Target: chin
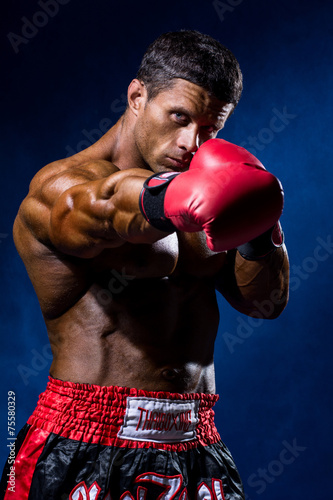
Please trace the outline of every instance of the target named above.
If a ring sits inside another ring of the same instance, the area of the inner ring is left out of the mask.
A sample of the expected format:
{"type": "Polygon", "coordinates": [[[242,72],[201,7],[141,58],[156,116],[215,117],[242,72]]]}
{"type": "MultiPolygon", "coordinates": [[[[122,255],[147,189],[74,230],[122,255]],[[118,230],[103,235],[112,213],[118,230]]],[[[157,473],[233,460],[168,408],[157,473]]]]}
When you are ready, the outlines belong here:
{"type": "Polygon", "coordinates": [[[154,171],[152,172],[159,173],[166,172],[170,172],[174,171],[173,169],[164,165],[157,164],[157,165],[150,166],[150,169],[154,171]]]}

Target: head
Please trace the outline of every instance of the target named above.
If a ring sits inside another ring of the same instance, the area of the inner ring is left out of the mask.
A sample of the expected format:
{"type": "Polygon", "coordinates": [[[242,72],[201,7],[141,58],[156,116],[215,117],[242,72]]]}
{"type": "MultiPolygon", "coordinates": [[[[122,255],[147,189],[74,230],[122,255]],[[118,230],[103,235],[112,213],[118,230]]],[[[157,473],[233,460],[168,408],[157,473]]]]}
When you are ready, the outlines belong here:
{"type": "Polygon", "coordinates": [[[136,77],[131,83],[129,89],[129,109],[135,113],[136,119],[134,134],[139,153],[152,170],[157,171],[168,169],[182,170],[188,167],[191,157],[202,143],[211,138],[215,137],[238,103],[242,90],[242,75],[236,58],[230,51],[213,38],[195,31],[182,30],[163,34],[152,43],[144,55],[136,77]],[[180,160],[172,163],[167,159],[180,160]]]}
{"type": "Polygon", "coordinates": [[[136,78],[144,83],[148,93],[148,99],[153,99],[159,92],[168,88],[172,85],[173,79],[180,78],[193,83],[203,88],[213,97],[236,106],[240,98],[242,90],[242,75],[238,62],[232,52],[210,36],[192,30],[164,33],[152,43],[144,55],[136,78]]]}

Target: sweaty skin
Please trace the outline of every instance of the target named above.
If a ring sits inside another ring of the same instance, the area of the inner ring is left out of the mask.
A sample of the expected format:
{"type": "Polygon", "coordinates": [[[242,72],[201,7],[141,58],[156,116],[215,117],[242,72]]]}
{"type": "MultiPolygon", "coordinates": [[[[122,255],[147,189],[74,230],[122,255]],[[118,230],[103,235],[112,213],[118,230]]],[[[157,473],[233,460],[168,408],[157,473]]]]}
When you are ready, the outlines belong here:
{"type": "Polygon", "coordinates": [[[32,180],[28,195],[22,203],[14,225],[14,240],[37,294],[46,324],[54,358],[50,372],[53,377],[72,382],[133,387],[154,391],[215,393],[213,353],[219,318],[215,289],[219,290],[234,308],[246,314],[257,312],[254,300],[257,304],[274,294],[274,310],[270,317],[278,316],[288,301],[288,257],[284,246],[261,261],[245,261],[237,251],[214,253],[208,249],[204,233],[164,233],[150,226],[142,217],[138,201],[144,180],[154,172],[169,170],[181,171],[187,169],[193,154],[203,142],[216,136],[232,110],[232,106],[209,96],[205,90],[185,80],[176,79],[170,88],[161,92],[152,100],[148,100],[145,85],[137,80],[131,82],[128,92],[128,108],[117,124],[90,148],[73,156],[47,165],[32,180]]]}

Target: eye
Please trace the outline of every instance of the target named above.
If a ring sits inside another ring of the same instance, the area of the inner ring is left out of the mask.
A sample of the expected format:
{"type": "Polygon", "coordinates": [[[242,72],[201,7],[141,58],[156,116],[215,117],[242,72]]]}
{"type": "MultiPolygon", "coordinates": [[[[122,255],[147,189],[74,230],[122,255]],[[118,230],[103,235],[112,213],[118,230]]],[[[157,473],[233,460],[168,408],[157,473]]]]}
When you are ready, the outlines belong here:
{"type": "Polygon", "coordinates": [[[184,114],[180,112],[173,112],[173,115],[176,122],[180,124],[185,125],[189,122],[188,117],[184,114]]]}
{"type": "Polygon", "coordinates": [[[202,129],[208,134],[217,134],[217,133],[219,129],[218,129],[214,126],[203,126],[202,129]]]}

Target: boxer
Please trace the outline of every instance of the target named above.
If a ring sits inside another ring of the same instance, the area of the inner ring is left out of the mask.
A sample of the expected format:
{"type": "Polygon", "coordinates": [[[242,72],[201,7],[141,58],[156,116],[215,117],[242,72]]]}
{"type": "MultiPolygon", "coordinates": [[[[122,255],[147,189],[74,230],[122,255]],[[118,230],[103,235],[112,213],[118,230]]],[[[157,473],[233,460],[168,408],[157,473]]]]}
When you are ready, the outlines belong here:
{"type": "Polygon", "coordinates": [[[213,406],[216,402],[213,355],[219,320],[216,290],[237,310],[247,315],[258,314],[258,303],[275,295],[270,320],[280,315],[288,301],[288,258],[279,221],[283,206],[283,191],[279,180],[265,169],[261,162],[246,150],[217,137],[240,99],[243,78],[235,56],[217,41],[196,31],[182,31],[163,34],[147,49],[138,72],[128,87],[128,106],[123,116],[103,137],[86,150],[48,165],[36,173],[14,223],[14,240],[36,292],[45,321],[53,353],[49,382],[34,412],[16,440],[16,490],[14,494],[7,482],[8,464],[2,479],[2,499],[126,500],[139,498],[244,500],[243,485],[231,455],[215,428],[213,406]]]}

